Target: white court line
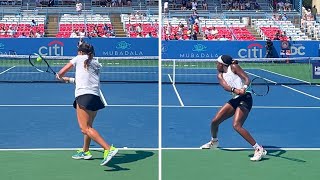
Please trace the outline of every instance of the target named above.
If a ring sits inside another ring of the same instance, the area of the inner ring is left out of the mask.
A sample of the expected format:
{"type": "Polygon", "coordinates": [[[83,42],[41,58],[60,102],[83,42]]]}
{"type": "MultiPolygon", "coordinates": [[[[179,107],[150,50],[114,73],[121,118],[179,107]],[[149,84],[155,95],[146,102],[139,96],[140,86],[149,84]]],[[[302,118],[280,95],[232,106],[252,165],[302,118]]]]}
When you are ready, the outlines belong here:
{"type": "Polygon", "coordinates": [[[1,72],[0,73],[1,74],[3,74],[12,69],[16,67],[17,66],[13,66],[1,72]]]}
{"type": "MultiPolygon", "coordinates": [[[[294,91],[310,97],[315,99],[320,100],[320,98],[316,96],[314,96],[305,92],[298,90],[294,88],[290,87],[286,85],[281,85],[281,86],[294,91]]],[[[311,83],[303,80],[302,80],[291,77],[277,73],[265,70],[266,71],[270,73],[273,73],[277,75],[283,76],[287,78],[289,78],[300,81],[306,83],[311,83]]],[[[247,73],[257,77],[259,77],[263,78],[268,81],[273,83],[277,84],[277,82],[265,78],[249,72],[247,72],[247,73]]],[[[260,69],[263,70],[265,69],[260,69]]]]}
{"type": "MultiPolygon", "coordinates": [[[[264,149],[271,150],[286,150],[303,151],[319,151],[320,149],[320,148],[283,148],[280,147],[276,148],[266,148],[264,149]]],[[[199,148],[161,148],[164,150],[201,150],[203,149],[199,148]]],[[[217,149],[224,150],[251,150],[254,148],[219,148],[217,149]]],[[[204,151],[208,151],[208,150],[209,149],[204,149],[202,150],[204,151]]],[[[212,152],[212,150],[214,151],[215,149],[210,149],[209,151],[211,150],[212,152]]]]}
{"type": "MultiPolygon", "coordinates": [[[[128,72],[122,71],[124,72],[101,72],[101,74],[155,74],[158,72],[128,72]]],[[[23,74],[40,73],[38,72],[9,72],[7,73],[14,74],[23,74]]],[[[68,72],[68,74],[73,74],[76,72],[68,72]]]]}
{"type": "MultiPolygon", "coordinates": [[[[20,148],[14,148],[8,149],[2,148],[4,149],[0,149],[0,151],[69,151],[77,150],[80,148],[20,148]]],[[[254,148],[221,148],[208,150],[206,149],[202,150],[201,148],[190,148],[186,147],[184,148],[161,148],[161,150],[196,150],[205,151],[224,150],[242,150],[244,151],[248,150],[252,150],[254,148]]],[[[266,148],[264,149],[271,150],[279,150],[298,151],[319,151],[320,149],[320,148],[283,148],[280,147],[276,148],[266,148]]],[[[129,150],[136,151],[159,151],[159,148],[130,148],[124,147],[122,148],[117,148],[120,150],[125,151],[129,150]]],[[[90,150],[103,150],[103,148],[90,148],[90,150]]]]}
{"type": "MultiPolygon", "coordinates": [[[[77,150],[80,148],[28,148],[18,149],[20,148],[12,149],[7,149],[3,148],[5,149],[0,149],[0,151],[66,151],[73,150],[77,150]]],[[[144,151],[156,151],[160,149],[156,148],[128,148],[124,147],[122,148],[117,148],[120,150],[127,150],[144,151]]],[[[103,148],[90,148],[90,150],[103,150],[103,148]]]]}
{"type": "Polygon", "coordinates": [[[179,101],[181,106],[182,106],[183,108],[184,104],[176,88],[175,84],[174,84],[172,79],[169,73],[168,76],[173,87],[179,101]]]}
{"type": "MultiPolygon", "coordinates": [[[[320,106],[254,106],[251,108],[258,109],[320,109],[320,106]]],[[[29,104],[0,104],[0,107],[72,107],[72,105],[63,105],[51,104],[53,105],[47,104],[33,104],[35,105],[29,104]]],[[[219,108],[222,106],[220,105],[190,105],[186,106],[168,105],[162,105],[163,108],[219,108]]],[[[154,108],[159,106],[157,105],[124,105],[126,104],[120,105],[110,105],[109,103],[108,107],[147,107],[154,108]]]]}
{"type": "Polygon", "coordinates": [[[105,106],[108,106],[108,104],[100,88],[99,92],[100,91],[101,100],[102,100],[105,106]]]}
{"type": "Polygon", "coordinates": [[[306,93],[302,91],[300,91],[291,87],[284,85],[280,85],[284,87],[292,90],[305,95],[311,97],[315,99],[320,100],[320,98],[316,96],[314,96],[310,94],[306,93]]]}
{"type": "Polygon", "coordinates": [[[285,75],[278,73],[270,71],[265,69],[261,69],[261,70],[274,74],[285,77],[291,79],[292,79],[306,83],[311,83],[307,81],[306,81],[296,78],[285,75]]]}

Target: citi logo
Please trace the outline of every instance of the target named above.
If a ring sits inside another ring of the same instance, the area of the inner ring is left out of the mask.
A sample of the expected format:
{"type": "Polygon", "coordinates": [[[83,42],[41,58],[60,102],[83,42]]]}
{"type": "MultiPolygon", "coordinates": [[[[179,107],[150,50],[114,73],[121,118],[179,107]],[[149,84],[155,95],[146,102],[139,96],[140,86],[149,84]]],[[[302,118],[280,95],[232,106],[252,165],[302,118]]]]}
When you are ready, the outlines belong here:
{"type": "Polygon", "coordinates": [[[41,46],[38,51],[40,55],[45,56],[63,56],[64,48],[64,44],[60,41],[55,40],[51,42],[46,46],[41,46]]]}
{"type": "Polygon", "coordinates": [[[263,52],[262,54],[263,46],[260,44],[251,44],[246,48],[248,49],[239,49],[238,54],[239,57],[242,58],[259,58],[263,57],[263,52]]]}

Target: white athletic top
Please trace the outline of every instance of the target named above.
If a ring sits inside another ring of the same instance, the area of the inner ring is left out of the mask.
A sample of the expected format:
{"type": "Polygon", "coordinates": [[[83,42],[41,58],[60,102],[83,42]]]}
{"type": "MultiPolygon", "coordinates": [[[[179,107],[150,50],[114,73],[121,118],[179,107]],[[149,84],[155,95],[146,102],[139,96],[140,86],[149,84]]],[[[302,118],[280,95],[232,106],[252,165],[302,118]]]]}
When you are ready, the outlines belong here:
{"type": "MultiPolygon", "coordinates": [[[[243,88],[244,84],[242,81],[242,79],[236,74],[231,70],[231,65],[229,65],[227,69],[227,72],[222,74],[223,76],[223,78],[229,86],[233,87],[237,89],[239,89],[243,88]]],[[[236,96],[235,94],[232,95],[236,96]]]]}
{"type": "Polygon", "coordinates": [[[75,80],[76,84],[75,93],[75,97],[86,94],[91,94],[95,95],[100,96],[100,70],[102,66],[98,61],[96,58],[92,59],[87,69],[84,68],[84,61],[88,59],[88,55],[78,55],[71,60],[70,59],[70,63],[72,63],[75,68],[75,80]]]}

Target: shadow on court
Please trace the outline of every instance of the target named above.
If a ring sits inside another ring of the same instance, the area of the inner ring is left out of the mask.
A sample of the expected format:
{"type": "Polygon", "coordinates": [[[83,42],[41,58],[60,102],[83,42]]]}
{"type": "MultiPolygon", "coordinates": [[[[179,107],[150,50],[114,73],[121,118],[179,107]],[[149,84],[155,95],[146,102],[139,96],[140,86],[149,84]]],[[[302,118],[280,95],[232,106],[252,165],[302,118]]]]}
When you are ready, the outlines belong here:
{"type": "Polygon", "coordinates": [[[296,162],[303,163],[308,162],[304,160],[291,157],[287,157],[283,156],[288,151],[280,149],[279,147],[273,146],[264,146],[268,151],[267,157],[268,156],[273,156],[271,157],[281,158],[287,160],[293,161],[296,162]]]}
{"type": "MultiPolygon", "coordinates": [[[[271,158],[269,158],[270,156],[278,158],[281,158],[287,160],[301,163],[305,163],[306,161],[304,160],[291,157],[287,157],[283,156],[285,155],[287,151],[282,149],[279,148],[281,147],[271,146],[263,146],[267,151],[268,152],[266,157],[262,158],[261,161],[269,160],[271,158]]],[[[226,151],[251,151],[253,150],[244,149],[246,150],[240,149],[225,149],[221,148],[221,150],[226,151]]],[[[253,155],[253,153],[248,156],[248,157],[252,157],[253,155]]]]}
{"type": "MultiPolygon", "coordinates": [[[[105,166],[113,168],[111,169],[107,169],[103,171],[119,171],[130,170],[129,168],[121,167],[120,165],[128,163],[130,163],[142,160],[150,157],[154,155],[154,152],[146,151],[133,151],[135,152],[134,154],[130,153],[126,153],[126,151],[119,151],[116,156],[115,155],[109,163],[105,166]]],[[[104,158],[93,158],[96,159],[102,160],[104,158]]],[[[103,153],[103,151],[96,150],[96,152],[100,152],[103,153]]]]}

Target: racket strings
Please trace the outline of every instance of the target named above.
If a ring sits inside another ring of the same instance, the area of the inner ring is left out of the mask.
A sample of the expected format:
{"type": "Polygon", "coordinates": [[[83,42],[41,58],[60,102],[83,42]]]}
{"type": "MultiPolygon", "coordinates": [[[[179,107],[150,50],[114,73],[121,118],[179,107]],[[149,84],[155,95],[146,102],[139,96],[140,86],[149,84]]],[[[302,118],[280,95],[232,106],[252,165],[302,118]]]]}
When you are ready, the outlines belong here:
{"type": "Polygon", "coordinates": [[[267,81],[262,78],[256,78],[252,80],[250,88],[253,93],[259,96],[263,96],[268,94],[269,90],[269,86],[267,81]]]}

